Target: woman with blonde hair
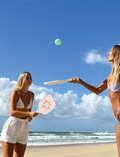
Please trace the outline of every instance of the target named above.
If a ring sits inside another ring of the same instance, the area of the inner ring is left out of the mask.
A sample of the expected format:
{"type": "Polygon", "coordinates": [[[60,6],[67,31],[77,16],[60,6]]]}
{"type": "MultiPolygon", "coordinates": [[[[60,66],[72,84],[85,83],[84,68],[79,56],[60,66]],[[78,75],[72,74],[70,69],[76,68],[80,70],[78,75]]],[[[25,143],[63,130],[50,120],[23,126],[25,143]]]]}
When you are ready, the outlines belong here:
{"type": "Polygon", "coordinates": [[[89,90],[95,93],[95,94],[99,94],[104,91],[104,90],[108,88],[109,90],[109,97],[112,105],[113,113],[117,122],[116,127],[116,138],[118,151],[119,157],[120,157],[120,45],[114,45],[110,52],[108,54],[109,56],[108,61],[111,62],[112,62],[112,70],[110,74],[106,80],[97,87],[92,86],[81,80],[80,78],[76,77],[72,77],[70,83],[78,83],[82,85],[88,89],[89,90]]]}
{"type": "Polygon", "coordinates": [[[11,95],[10,100],[10,117],[5,123],[3,127],[1,138],[2,142],[3,153],[3,157],[12,157],[14,153],[14,157],[23,157],[25,152],[29,131],[29,123],[32,119],[32,117],[36,117],[38,114],[38,112],[31,112],[32,106],[33,105],[34,93],[30,92],[28,89],[29,87],[32,83],[32,78],[30,73],[28,72],[23,72],[19,77],[17,83],[17,84],[11,95]]]}

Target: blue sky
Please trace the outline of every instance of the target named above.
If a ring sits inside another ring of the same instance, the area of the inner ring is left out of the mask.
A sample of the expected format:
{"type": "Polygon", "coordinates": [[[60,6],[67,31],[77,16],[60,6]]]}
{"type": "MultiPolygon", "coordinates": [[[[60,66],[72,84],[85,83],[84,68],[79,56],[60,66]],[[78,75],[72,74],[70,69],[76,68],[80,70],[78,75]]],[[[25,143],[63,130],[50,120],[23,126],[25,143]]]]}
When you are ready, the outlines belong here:
{"type": "Polygon", "coordinates": [[[32,74],[33,80],[33,84],[29,89],[35,93],[35,96],[33,110],[37,110],[37,105],[40,99],[49,94],[50,94],[56,99],[56,107],[52,112],[47,115],[43,115],[41,114],[30,123],[30,131],[73,131],[82,132],[80,131],[93,132],[102,131],[115,132],[116,125],[108,95],[108,89],[98,96],[94,94],[78,84],[71,84],[67,83],[49,86],[46,86],[42,83],[49,81],[64,79],[68,79],[74,76],[79,77],[88,83],[97,86],[105,80],[111,71],[111,65],[107,62],[108,54],[114,44],[120,44],[120,22],[119,18],[120,14],[120,0],[106,0],[48,0],[1,0],[0,3],[0,77],[0,132],[4,123],[9,116],[9,98],[19,76],[24,71],[28,71],[32,74]],[[56,38],[60,38],[62,42],[58,47],[54,42],[56,38]]]}

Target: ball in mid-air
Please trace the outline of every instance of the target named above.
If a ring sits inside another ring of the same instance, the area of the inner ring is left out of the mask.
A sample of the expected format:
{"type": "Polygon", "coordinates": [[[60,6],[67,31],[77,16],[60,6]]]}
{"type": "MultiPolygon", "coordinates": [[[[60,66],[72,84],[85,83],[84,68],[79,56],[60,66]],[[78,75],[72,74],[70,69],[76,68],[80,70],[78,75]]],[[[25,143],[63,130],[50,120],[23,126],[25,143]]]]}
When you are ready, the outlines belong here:
{"type": "Polygon", "coordinates": [[[56,45],[60,45],[61,44],[61,40],[60,39],[56,39],[55,42],[56,45]]]}

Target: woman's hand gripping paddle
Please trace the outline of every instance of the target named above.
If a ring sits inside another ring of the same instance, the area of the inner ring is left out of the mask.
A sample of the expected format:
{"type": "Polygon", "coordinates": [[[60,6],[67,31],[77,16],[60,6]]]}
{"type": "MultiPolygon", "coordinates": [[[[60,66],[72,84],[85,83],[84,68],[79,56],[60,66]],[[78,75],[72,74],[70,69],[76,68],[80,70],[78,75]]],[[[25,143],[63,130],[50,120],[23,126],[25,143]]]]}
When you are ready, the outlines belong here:
{"type": "Polygon", "coordinates": [[[47,114],[51,111],[56,107],[56,103],[52,96],[50,95],[48,95],[41,100],[40,101],[38,104],[38,108],[37,112],[44,114],[47,114]]]}

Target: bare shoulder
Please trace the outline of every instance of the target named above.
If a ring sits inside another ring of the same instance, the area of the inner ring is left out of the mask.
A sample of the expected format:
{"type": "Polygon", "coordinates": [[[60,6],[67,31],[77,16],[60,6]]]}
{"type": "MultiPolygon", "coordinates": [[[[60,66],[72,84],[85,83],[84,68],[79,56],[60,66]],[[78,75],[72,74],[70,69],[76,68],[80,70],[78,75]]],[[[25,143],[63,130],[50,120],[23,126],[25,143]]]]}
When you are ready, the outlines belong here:
{"type": "Polygon", "coordinates": [[[13,90],[12,94],[10,95],[13,96],[18,96],[18,91],[17,90],[13,90]]]}
{"type": "Polygon", "coordinates": [[[33,100],[34,98],[34,93],[30,91],[32,98],[33,100]]]}
{"type": "Polygon", "coordinates": [[[10,98],[11,101],[16,101],[17,102],[19,98],[19,95],[17,90],[13,90],[13,91],[10,98]]]}
{"type": "Polygon", "coordinates": [[[112,75],[111,72],[107,79],[107,82],[109,80],[112,75]]]}

